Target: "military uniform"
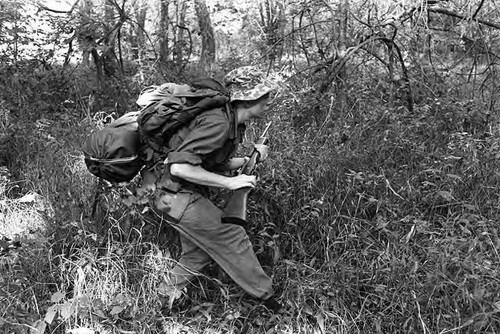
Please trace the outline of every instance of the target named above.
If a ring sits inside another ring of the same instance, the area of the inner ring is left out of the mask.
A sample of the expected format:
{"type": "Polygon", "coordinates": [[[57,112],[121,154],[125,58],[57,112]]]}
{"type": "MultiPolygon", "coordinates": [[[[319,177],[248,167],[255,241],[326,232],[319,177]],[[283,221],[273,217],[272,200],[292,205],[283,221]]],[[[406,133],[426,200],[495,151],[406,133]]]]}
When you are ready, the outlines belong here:
{"type": "MultiPolygon", "coordinates": [[[[259,264],[247,234],[243,227],[231,224],[225,224],[221,222],[222,211],[206,197],[207,188],[170,175],[168,171],[171,164],[185,164],[198,165],[211,172],[220,172],[234,155],[241,140],[245,127],[237,124],[237,116],[223,108],[216,108],[202,113],[186,127],[173,136],[169,142],[171,150],[167,157],[165,172],[157,182],[160,195],[156,202],[157,208],[167,213],[175,221],[173,225],[180,235],[182,253],[179,262],[167,276],[167,292],[175,287],[176,291],[183,288],[204,267],[213,260],[239,285],[248,293],[255,297],[265,299],[272,295],[272,281],[259,264]]],[[[269,86],[261,85],[253,94],[249,93],[249,86],[241,90],[233,90],[232,99],[251,100],[264,91],[270,92],[269,86]]],[[[236,71],[235,79],[229,75],[225,79],[234,83],[246,73],[245,67],[243,71],[236,71]]],[[[243,79],[244,83],[250,83],[250,81],[243,79]]]]}

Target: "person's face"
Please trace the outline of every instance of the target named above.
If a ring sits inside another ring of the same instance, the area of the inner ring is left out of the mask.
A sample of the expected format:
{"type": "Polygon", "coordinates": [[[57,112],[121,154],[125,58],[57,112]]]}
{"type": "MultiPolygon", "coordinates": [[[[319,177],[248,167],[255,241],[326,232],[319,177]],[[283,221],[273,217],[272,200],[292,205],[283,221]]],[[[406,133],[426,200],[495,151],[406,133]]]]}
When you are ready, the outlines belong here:
{"type": "Polygon", "coordinates": [[[270,97],[268,96],[264,98],[263,98],[256,104],[250,108],[249,109],[248,113],[249,111],[250,118],[262,118],[265,112],[268,110],[271,103],[272,102],[270,97]]]}

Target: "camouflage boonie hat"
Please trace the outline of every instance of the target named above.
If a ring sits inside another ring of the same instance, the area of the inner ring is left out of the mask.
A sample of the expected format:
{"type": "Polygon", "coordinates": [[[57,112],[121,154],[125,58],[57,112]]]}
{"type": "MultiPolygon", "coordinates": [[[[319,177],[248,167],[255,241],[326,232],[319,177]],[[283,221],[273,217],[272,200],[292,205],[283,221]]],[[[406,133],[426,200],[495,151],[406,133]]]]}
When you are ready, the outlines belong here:
{"type": "Polygon", "coordinates": [[[249,101],[256,100],[268,93],[274,91],[276,88],[272,82],[266,79],[264,73],[254,66],[244,66],[231,71],[224,77],[224,81],[231,94],[231,101],[249,101]]]}

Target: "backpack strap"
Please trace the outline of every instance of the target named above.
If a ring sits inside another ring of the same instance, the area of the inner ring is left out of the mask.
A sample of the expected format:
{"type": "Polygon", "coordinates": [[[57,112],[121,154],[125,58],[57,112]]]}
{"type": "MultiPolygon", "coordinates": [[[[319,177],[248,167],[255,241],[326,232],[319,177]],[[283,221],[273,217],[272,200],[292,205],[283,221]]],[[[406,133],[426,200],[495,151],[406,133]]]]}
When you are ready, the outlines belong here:
{"type": "Polygon", "coordinates": [[[229,139],[233,140],[233,142],[239,141],[238,140],[238,122],[236,113],[234,111],[231,106],[229,102],[225,103],[224,107],[228,121],[230,122],[230,130],[229,139]]]}

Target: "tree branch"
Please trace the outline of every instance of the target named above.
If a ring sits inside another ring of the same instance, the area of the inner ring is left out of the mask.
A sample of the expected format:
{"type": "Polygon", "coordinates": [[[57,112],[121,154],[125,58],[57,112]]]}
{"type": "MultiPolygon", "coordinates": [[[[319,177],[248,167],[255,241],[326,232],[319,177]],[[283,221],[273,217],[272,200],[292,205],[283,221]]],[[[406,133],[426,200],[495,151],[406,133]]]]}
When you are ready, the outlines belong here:
{"type": "Polygon", "coordinates": [[[484,3],[484,0],[481,0],[481,2],[478,6],[478,7],[472,16],[472,19],[475,19],[482,7],[484,3]]]}
{"type": "Polygon", "coordinates": [[[326,74],[326,78],[321,85],[319,89],[319,93],[324,93],[335,79],[339,72],[345,65],[351,56],[359,50],[365,50],[365,46],[374,42],[379,41],[391,47],[390,49],[396,50],[396,54],[400,64],[405,86],[407,107],[410,112],[413,112],[413,102],[409,76],[399,46],[391,39],[384,36],[376,35],[372,35],[358,45],[348,48],[343,56],[337,59],[332,59],[333,65],[330,71],[326,74]]]}
{"type": "Polygon", "coordinates": [[[326,62],[322,64],[318,65],[316,69],[319,71],[320,68],[326,68],[326,65],[333,63],[331,70],[326,75],[326,79],[320,87],[319,91],[323,94],[333,81],[335,77],[338,73],[343,67],[346,63],[350,56],[360,49],[361,49],[368,44],[372,43],[378,40],[382,40],[382,37],[378,36],[371,36],[359,44],[355,46],[348,48],[343,55],[336,59],[337,58],[332,57],[326,62]]]}
{"type": "MultiPolygon", "coordinates": [[[[445,9],[439,8],[428,8],[428,11],[431,12],[442,14],[458,18],[464,20],[468,20],[468,18],[464,16],[450,11],[445,9]]],[[[500,24],[494,23],[487,21],[479,19],[473,19],[477,22],[484,25],[500,30],[500,24]]]]}

